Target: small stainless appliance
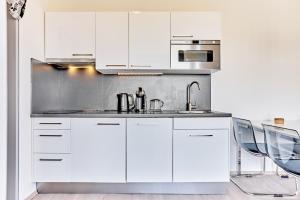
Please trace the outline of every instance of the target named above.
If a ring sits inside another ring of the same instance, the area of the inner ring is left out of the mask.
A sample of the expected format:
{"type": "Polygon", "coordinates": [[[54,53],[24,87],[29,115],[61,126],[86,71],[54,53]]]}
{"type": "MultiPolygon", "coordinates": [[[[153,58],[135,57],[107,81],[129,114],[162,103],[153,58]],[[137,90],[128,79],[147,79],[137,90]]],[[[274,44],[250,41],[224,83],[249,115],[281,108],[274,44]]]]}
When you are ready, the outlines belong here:
{"type": "Polygon", "coordinates": [[[138,112],[143,112],[147,110],[147,106],[146,97],[145,91],[140,87],[139,86],[137,93],[136,91],[135,107],[135,111],[138,112]]]}
{"type": "Polygon", "coordinates": [[[202,69],[207,70],[220,70],[220,40],[187,40],[181,41],[175,40],[171,42],[171,68],[176,69],[193,69],[198,70],[202,69]]]}
{"type": "Polygon", "coordinates": [[[134,109],[134,99],[132,94],[124,93],[119,93],[121,94],[117,94],[118,103],[117,108],[118,112],[128,112],[134,109]]]}
{"type": "Polygon", "coordinates": [[[161,111],[162,107],[164,106],[164,102],[162,100],[158,99],[153,99],[151,100],[150,101],[150,111],[161,111]]]}

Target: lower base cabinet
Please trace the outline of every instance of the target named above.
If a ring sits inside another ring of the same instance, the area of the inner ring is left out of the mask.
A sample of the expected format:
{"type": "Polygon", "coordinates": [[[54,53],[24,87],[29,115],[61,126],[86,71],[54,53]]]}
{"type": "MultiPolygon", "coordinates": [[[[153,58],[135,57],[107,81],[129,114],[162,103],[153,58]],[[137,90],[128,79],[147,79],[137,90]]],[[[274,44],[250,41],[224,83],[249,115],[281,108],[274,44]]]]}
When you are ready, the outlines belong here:
{"type": "Polygon", "coordinates": [[[229,182],[229,146],[230,118],[114,118],[86,118],[58,119],[34,118],[33,123],[33,182],[78,182],[111,183],[162,183],[177,182],[184,183],[229,182]]]}
{"type": "Polygon", "coordinates": [[[85,118],[83,119],[71,119],[72,131],[71,147],[72,151],[71,172],[71,182],[87,182],[122,183],[126,181],[126,128],[126,119],[103,118],[101,119],[93,118],[89,119],[85,118]]]}
{"type": "Polygon", "coordinates": [[[141,118],[137,119],[127,119],[127,182],[172,182],[172,119],[168,118],[141,118]]]}
{"type": "Polygon", "coordinates": [[[229,182],[229,130],[175,130],[173,140],[174,140],[173,153],[173,181],[176,182],[229,182]]]}
{"type": "Polygon", "coordinates": [[[71,155],[69,154],[34,154],[33,161],[34,172],[34,176],[33,178],[35,182],[69,182],[70,180],[71,155]]]}

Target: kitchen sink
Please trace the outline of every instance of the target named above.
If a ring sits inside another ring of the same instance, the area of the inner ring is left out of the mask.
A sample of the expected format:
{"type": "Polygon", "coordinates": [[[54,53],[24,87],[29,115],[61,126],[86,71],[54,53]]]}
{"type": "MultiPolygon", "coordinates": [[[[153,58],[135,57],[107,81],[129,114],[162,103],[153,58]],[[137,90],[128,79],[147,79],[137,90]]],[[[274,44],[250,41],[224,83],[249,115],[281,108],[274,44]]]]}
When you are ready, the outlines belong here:
{"type": "Polygon", "coordinates": [[[188,111],[184,110],[182,111],[178,111],[179,114],[202,114],[211,113],[211,111],[203,110],[196,110],[188,111]]]}

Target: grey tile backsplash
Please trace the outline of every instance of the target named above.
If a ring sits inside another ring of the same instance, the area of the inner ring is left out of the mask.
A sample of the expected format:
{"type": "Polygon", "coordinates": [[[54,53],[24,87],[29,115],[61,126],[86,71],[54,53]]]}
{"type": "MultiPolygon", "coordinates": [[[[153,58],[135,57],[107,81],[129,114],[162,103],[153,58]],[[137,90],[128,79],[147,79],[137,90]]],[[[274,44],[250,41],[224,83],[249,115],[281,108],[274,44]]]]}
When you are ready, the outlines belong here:
{"type": "Polygon", "coordinates": [[[165,102],[164,110],[181,110],[185,109],[186,101],[186,88],[189,83],[193,81],[199,81],[201,88],[199,92],[196,86],[192,88],[192,102],[196,102],[198,109],[211,109],[211,75],[173,75],[151,76],[128,76],[106,75],[102,75],[94,71],[81,69],[65,70],[57,69],[51,65],[35,62],[32,63],[32,113],[41,112],[49,110],[89,109],[108,110],[116,110],[117,106],[117,101],[116,94],[122,92],[130,93],[134,94],[138,87],[143,87],[147,95],[148,105],[150,99],[157,98],[165,102]]]}

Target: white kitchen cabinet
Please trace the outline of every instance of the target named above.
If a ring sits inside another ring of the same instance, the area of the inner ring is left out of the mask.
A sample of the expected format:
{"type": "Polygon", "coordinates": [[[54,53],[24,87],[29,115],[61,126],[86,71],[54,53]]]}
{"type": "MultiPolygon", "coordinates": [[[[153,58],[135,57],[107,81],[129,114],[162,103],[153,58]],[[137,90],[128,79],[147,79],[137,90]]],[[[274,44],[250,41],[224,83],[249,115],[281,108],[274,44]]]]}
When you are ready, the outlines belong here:
{"type": "Polygon", "coordinates": [[[70,165],[71,155],[69,154],[34,154],[33,159],[33,181],[36,182],[69,182],[70,180],[70,165]]]}
{"type": "Polygon", "coordinates": [[[99,182],[112,183],[110,182],[118,183],[126,181],[125,176],[126,171],[125,167],[126,148],[125,150],[126,138],[126,119],[102,118],[101,119],[93,118],[71,119],[72,131],[72,136],[71,145],[72,151],[71,172],[72,182],[99,182]]]}
{"type": "Polygon", "coordinates": [[[170,69],[170,12],[130,12],[129,17],[129,67],[133,69],[170,69]]]}
{"type": "Polygon", "coordinates": [[[217,12],[171,12],[171,39],[174,40],[220,40],[222,33],[222,26],[221,13],[217,12]]]}
{"type": "Polygon", "coordinates": [[[173,146],[173,181],[176,182],[229,182],[229,130],[175,130],[173,138],[174,143],[173,146]]]}
{"type": "Polygon", "coordinates": [[[71,153],[70,145],[70,141],[71,135],[70,130],[34,130],[33,133],[34,139],[33,137],[34,143],[34,147],[33,151],[36,153],[71,153]]]}
{"type": "Polygon", "coordinates": [[[55,59],[86,59],[95,58],[95,13],[91,12],[45,12],[45,56],[46,60],[55,59]]]}
{"type": "Polygon", "coordinates": [[[33,146],[32,151],[33,179],[34,182],[70,182],[70,163],[71,159],[70,138],[71,137],[70,132],[71,127],[70,124],[70,119],[66,118],[32,118],[32,129],[33,146]]]}
{"type": "Polygon", "coordinates": [[[32,121],[32,126],[34,130],[67,130],[71,128],[70,121],[70,119],[66,118],[33,118],[32,121]]]}
{"type": "Polygon", "coordinates": [[[202,118],[174,118],[174,129],[178,130],[195,129],[193,130],[200,129],[230,129],[231,119],[230,117],[206,117],[202,118]]]}
{"type": "Polygon", "coordinates": [[[127,119],[127,182],[172,182],[172,119],[166,118],[162,119],[162,118],[135,118],[131,119],[127,119]]]}
{"type": "Polygon", "coordinates": [[[128,20],[128,12],[100,12],[96,14],[96,63],[97,69],[124,69],[128,68],[128,25],[129,27],[128,20]]]}

